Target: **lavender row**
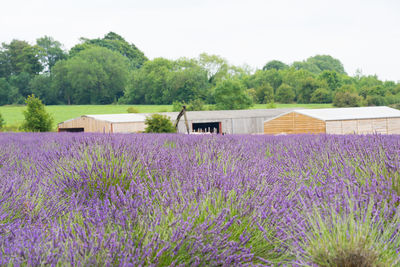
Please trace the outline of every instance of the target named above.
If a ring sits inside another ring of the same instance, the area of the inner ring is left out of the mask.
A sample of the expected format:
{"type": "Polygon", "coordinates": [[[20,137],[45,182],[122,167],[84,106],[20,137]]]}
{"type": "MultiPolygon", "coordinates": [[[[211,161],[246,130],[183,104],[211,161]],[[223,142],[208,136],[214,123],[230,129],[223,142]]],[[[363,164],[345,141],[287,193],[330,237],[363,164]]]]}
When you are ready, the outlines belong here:
{"type": "Polygon", "coordinates": [[[400,189],[400,136],[369,135],[359,136],[300,135],[296,136],[204,136],[148,134],[126,135],[68,134],[21,134],[0,134],[0,265],[138,266],[223,265],[272,265],[277,264],[335,266],[348,263],[393,266],[400,263],[399,213],[400,189]]]}

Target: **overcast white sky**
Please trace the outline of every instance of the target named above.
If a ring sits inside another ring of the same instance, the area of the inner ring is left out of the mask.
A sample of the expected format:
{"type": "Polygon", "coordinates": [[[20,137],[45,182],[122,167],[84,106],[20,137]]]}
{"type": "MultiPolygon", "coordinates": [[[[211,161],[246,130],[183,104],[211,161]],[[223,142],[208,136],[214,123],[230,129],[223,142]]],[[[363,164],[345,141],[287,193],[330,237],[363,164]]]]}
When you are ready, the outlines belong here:
{"type": "Polygon", "coordinates": [[[182,57],[196,57],[203,52],[220,55],[235,65],[249,64],[253,69],[260,68],[267,62],[274,59],[289,63],[305,59],[316,54],[328,54],[340,60],[349,74],[353,76],[357,69],[361,69],[363,74],[376,74],[380,79],[400,81],[400,0],[230,0],[81,0],[1,0],[0,29],[0,42],[9,42],[13,39],[25,40],[33,44],[36,39],[45,35],[51,36],[62,43],[67,50],[78,43],[80,37],[96,38],[102,37],[110,31],[116,32],[143,51],[148,58],[163,57],[171,59],[182,57]]]}

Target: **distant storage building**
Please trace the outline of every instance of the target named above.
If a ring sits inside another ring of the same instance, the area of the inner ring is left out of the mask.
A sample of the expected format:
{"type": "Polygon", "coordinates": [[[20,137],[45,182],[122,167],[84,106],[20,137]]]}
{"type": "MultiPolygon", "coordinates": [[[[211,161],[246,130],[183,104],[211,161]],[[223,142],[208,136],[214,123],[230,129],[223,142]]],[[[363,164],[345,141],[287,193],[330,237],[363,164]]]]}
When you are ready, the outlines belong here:
{"type": "MultiPolygon", "coordinates": [[[[242,110],[228,110],[206,111],[191,111],[187,112],[188,123],[190,132],[206,132],[230,134],[263,134],[263,122],[266,120],[288,112],[295,109],[291,108],[292,109],[264,109],[242,110]]],[[[178,132],[183,133],[187,132],[183,116],[178,125],[178,132]]],[[[177,117],[179,112],[167,112],[162,114],[169,116],[173,122],[177,117]]]]}
{"type": "Polygon", "coordinates": [[[58,132],[88,132],[111,133],[132,133],[144,131],[145,127],[145,122],[146,116],[141,114],[134,114],[131,113],[127,114],[116,114],[94,115],[86,115],[73,119],[63,122],[58,124],[58,132]]]}
{"type": "MultiPolygon", "coordinates": [[[[188,111],[187,115],[190,132],[207,132],[233,134],[263,134],[263,122],[266,120],[287,112],[294,109],[256,109],[254,110],[234,110],[212,111],[188,111]]],[[[129,114],[86,115],[60,123],[58,126],[58,132],[89,132],[112,133],[132,133],[145,131],[145,120],[147,116],[151,116],[153,114],[129,114]]],[[[186,128],[183,116],[178,125],[178,133],[186,133],[186,128]]],[[[166,112],[161,114],[168,116],[174,123],[179,112],[166,112]]]]}
{"type": "Polygon", "coordinates": [[[311,133],[316,134],[320,133],[335,134],[369,134],[373,133],[390,134],[400,134],[400,110],[382,106],[383,107],[368,107],[346,108],[313,109],[293,110],[269,119],[264,122],[264,134],[292,134],[311,133]]]}

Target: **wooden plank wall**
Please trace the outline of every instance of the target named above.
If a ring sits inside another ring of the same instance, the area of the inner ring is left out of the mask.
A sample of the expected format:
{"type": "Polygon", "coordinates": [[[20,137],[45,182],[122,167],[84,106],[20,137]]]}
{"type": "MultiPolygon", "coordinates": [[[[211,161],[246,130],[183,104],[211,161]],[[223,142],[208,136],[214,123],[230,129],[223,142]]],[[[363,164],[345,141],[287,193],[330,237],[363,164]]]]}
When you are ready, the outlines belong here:
{"type": "Polygon", "coordinates": [[[388,125],[387,123],[388,134],[400,134],[400,118],[389,118],[387,119],[388,125]]]}
{"type": "Polygon", "coordinates": [[[327,121],[326,124],[326,133],[331,134],[342,134],[342,121],[327,121]]]}
{"type": "Polygon", "coordinates": [[[326,133],[326,126],[324,121],[320,120],[294,112],[289,113],[264,123],[264,134],[292,134],[311,133],[315,134],[322,133],[326,133]]]}
{"type": "Polygon", "coordinates": [[[288,134],[293,134],[294,132],[294,112],[290,112],[290,113],[283,115],[279,117],[266,122],[264,122],[264,134],[279,134],[283,133],[288,134]]]}
{"type": "Polygon", "coordinates": [[[91,132],[108,133],[112,132],[111,126],[111,122],[100,121],[87,117],[81,117],[59,124],[58,127],[59,129],[66,128],[84,128],[84,132],[91,132]]]}
{"type": "Polygon", "coordinates": [[[331,134],[372,134],[376,133],[381,134],[400,134],[400,118],[384,118],[382,119],[370,119],[352,120],[334,121],[330,121],[326,122],[326,133],[331,134]]]}
{"type": "Polygon", "coordinates": [[[294,113],[294,133],[296,134],[307,133],[316,134],[325,133],[326,131],[326,126],[325,121],[324,121],[307,116],[302,114],[296,113],[294,113]]]}

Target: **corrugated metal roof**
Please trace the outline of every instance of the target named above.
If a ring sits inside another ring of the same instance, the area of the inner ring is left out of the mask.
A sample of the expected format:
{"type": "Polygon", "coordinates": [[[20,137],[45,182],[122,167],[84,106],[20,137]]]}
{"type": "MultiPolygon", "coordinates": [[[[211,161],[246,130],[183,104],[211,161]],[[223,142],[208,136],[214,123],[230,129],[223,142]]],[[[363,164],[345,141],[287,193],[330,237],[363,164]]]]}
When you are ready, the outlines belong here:
{"type": "MultiPolygon", "coordinates": [[[[208,120],[213,119],[211,120],[232,119],[249,118],[264,117],[264,118],[277,116],[287,112],[295,110],[294,108],[288,108],[284,109],[264,109],[242,110],[225,110],[203,111],[187,111],[187,116],[189,121],[196,120],[208,120]]],[[[179,113],[177,112],[165,112],[160,114],[169,116],[172,119],[176,119],[179,113]]],[[[150,113],[146,115],[151,115],[150,113]]]]}
{"type": "Polygon", "coordinates": [[[146,116],[141,114],[129,113],[127,114],[112,114],[92,115],[85,115],[82,117],[87,117],[92,118],[98,120],[105,121],[113,123],[117,123],[136,122],[144,122],[146,118],[146,116]]]}
{"type": "MultiPolygon", "coordinates": [[[[267,118],[275,117],[282,114],[296,109],[292,108],[287,108],[285,109],[265,109],[243,110],[226,110],[204,111],[188,111],[187,114],[188,120],[192,121],[211,120],[216,120],[227,119],[254,118],[258,117],[267,118]]],[[[113,123],[141,122],[145,121],[146,117],[150,116],[155,113],[126,113],[122,114],[111,114],[89,115],[84,115],[81,117],[87,117],[102,121],[105,121],[113,123]]],[[[159,114],[167,115],[174,121],[177,117],[180,112],[164,112],[159,114]]],[[[64,123],[75,119],[71,119],[58,124],[64,123]]]]}
{"type": "Polygon", "coordinates": [[[399,110],[384,106],[379,106],[377,107],[364,107],[342,108],[314,109],[310,109],[294,110],[295,112],[318,119],[326,121],[339,120],[365,119],[391,118],[396,117],[400,117],[400,110],[399,110]]]}

